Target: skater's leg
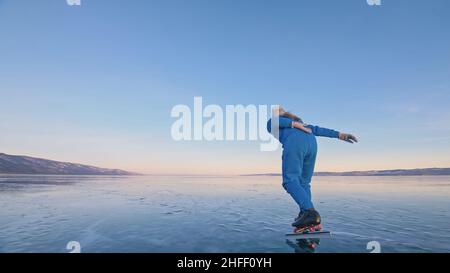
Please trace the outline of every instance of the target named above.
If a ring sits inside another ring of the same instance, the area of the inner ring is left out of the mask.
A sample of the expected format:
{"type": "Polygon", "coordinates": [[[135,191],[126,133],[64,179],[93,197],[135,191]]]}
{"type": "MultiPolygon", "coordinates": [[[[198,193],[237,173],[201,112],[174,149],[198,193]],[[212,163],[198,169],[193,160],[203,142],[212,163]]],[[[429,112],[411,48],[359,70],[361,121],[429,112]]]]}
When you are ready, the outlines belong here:
{"type": "Polygon", "coordinates": [[[283,179],[283,186],[285,190],[289,193],[294,200],[299,206],[300,210],[305,210],[309,209],[313,207],[308,194],[300,185],[300,177],[302,177],[302,173],[304,158],[304,153],[296,149],[290,149],[286,147],[283,151],[282,165],[283,179]]]}
{"type": "Polygon", "coordinates": [[[312,209],[304,211],[295,221],[292,226],[296,227],[296,232],[302,232],[306,229],[310,231],[314,231],[321,230],[321,220],[320,215],[314,208],[311,198],[311,190],[310,185],[314,170],[317,152],[317,146],[314,140],[309,148],[308,152],[304,158],[303,163],[303,167],[301,177],[299,178],[302,189],[307,193],[309,200],[312,209]]]}
{"type": "Polygon", "coordinates": [[[301,175],[300,180],[300,184],[307,194],[312,205],[311,185],[311,181],[314,174],[317,152],[317,143],[315,138],[312,138],[310,143],[309,144],[308,151],[304,157],[302,174],[301,175]]]}
{"type": "Polygon", "coordinates": [[[301,174],[300,180],[300,184],[301,186],[307,194],[309,199],[312,205],[311,183],[312,177],[314,173],[315,164],[316,160],[316,153],[308,155],[304,158],[302,176],[301,174]]]}

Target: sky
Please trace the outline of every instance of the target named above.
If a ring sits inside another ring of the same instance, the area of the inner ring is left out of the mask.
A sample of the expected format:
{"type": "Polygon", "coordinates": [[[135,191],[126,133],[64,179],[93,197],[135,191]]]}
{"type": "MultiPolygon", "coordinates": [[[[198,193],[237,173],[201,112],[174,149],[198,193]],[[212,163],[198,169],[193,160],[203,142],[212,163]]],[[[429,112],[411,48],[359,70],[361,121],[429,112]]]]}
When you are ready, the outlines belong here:
{"type": "Polygon", "coordinates": [[[319,1],[284,0],[280,1],[171,0],[157,1],[81,0],[81,6],[68,6],[65,0],[0,0],[0,152],[33,156],[151,174],[232,174],[281,172],[281,150],[261,153],[258,141],[173,141],[170,132],[174,119],[170,115],[171,109],[178,104],[193,105],[194,96],[202,96],[204,104],[231,105],[281,105],[300,116],[308,123],[355,134],[361,142],[352,145],[333,139],[319,139],[318,171],[372,170],[402,168],[450,167],[450,0],[382,0],[382,6],[369,6],[365,0],[319,1]]]}

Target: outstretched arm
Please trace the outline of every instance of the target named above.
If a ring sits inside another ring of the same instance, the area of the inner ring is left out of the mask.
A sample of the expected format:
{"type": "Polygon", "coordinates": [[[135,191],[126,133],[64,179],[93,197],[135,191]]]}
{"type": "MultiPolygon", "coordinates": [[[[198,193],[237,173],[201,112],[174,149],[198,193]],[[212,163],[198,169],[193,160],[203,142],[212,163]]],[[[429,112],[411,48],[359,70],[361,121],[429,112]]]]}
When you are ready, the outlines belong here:
{"type": "Polygon", "coordinates": [[[307,125],[306,127],[311,129],[313,134],[317,136],[327,137],[332,138],[338,138],[341,140],[346,141],[350,143],[353,143],[358,142],[356,137],[351,134],[343,133],[330,129],[324,128],[317,126],[311,125],[307,125]]]}
{"type": "Polygon", "coordinates": [[[333,138],[339,138],[339,132],[331,129],[324,128],[317,126],[311,125],[307,125],[306,127],[311,129],[313,134],[316,136],[326,137],[333,138]]]}

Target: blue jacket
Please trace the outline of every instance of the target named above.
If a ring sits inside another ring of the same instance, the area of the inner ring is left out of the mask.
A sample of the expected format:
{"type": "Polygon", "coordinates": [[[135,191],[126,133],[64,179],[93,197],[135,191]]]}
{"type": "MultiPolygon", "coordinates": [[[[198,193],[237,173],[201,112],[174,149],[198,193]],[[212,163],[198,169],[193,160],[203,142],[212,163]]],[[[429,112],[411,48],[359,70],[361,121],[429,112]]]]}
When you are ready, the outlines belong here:
{"type": "MultiPolygon", "coordinates": [[[[296,128],[291,127],[294,120],[289,118],[279,116],[279,140],[283,145],[291,134],[295,134],[299,132],[304,133],[304,132],[296,128]]],[[[314,136],[320,136],[332,138],[339,138],[339,132],[331,129],[323,128],[317,126],[311,125],[306,125],[304,126],[311,129],[314,136]]],[[[271,132],[271,125],[272,119],[269,119],[267,123],[267,129],[270,134],[271,132]]]]}

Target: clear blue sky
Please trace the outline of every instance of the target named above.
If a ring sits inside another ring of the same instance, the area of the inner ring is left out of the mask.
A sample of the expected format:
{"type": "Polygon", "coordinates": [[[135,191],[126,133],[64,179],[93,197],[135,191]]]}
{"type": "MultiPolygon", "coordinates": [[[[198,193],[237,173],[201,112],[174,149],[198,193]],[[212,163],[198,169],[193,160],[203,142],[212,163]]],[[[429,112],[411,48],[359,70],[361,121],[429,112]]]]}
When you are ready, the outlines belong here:
{"type": "Polygon", "coordinates": [[[450,166],[450,0],[383,0],[380,7],[368,6],[365,0],[325,1],[259,1],[189,0],[139,1],[83,0],[80,7],[69,7],[64,0],[0,0],[0,152],[29,155],[151,173],[206,173],[229,174],[260,172],[276,172],[280,170],[280,152],[261,153],[258,142],[174,142],[170,136],[170,109],[178,103],[192,105],[194,96],[202,96],[205,104],[281,104],[302,117],[306,122],[355,133],[362,140],[357,146],[326,139],[320,139],[318,170],[351,170],[450,166]]]}

